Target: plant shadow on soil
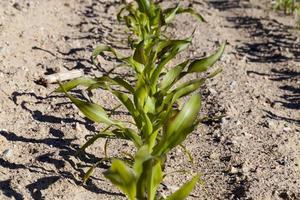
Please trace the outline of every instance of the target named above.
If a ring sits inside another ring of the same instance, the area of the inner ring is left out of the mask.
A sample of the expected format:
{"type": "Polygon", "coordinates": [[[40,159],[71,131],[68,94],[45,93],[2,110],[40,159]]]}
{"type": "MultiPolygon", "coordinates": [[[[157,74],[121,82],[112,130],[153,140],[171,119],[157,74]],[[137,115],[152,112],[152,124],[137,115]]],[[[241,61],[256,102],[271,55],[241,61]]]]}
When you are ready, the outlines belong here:
{"type": "MultiPolygon", "coordinates": [[[[35,157],[35,160],[40,164],[46,163],[54,166],[56,170],[48,170],[43,167],[31,164],[27,165],[10,162],[0,157],[0,165],[10,170],[27,170],[32,173],[42,174],[42,177],[27,185],[26,188],[30,193],[33,199],[39,200],[43,198],[42,192],[61,179],[68,179],[78,185],[80,185],[89,191],[99,194],[106,194],[114,196],[125,196],[121,193],[111,192],[99,188],[93,181],[98,179],[92,176],[84,185],[81,185],[82,181],[77,179],[72,172],[64,170],[64,167],[67,163],[72,166],[73,170],[79,173],[79,177],[83,177],[85,173],[81,167],[88,167],[96,163],[102,159],[90,154],[79,154],[75,157],[81,162],[86,164],[80,166],[75,163],[72,158],[78,152],[79,146],[73,143],[73,139],[68,139],[64,138],[64,133],[60,130],[54,128],[50,128],[49,137],[40,139],[28,138],[18,135],[12,132],[0,131],[0,135],[4,137],[7,141],[18,142],[22,142],[28,144],[39,144],[58,149],[58,153],[59,159],[54,157],[54,153],[46,153],[35,157]]],[[[115,6],[116,2],[105,2],[94,0],[90,6],[86,6],[84,11],[80,14],[84,20],[78,24],[69,26],[77,28],[82,36],[74,38],[70,38],[69,36],[65,36],[65,40],[83,40],[87,41],[87,46],[83,48],[72,48],[66,52],[61,51],[57,47],[56,51],[41,48],[36,46],[32,47],[32,50],[41,51],[51,55],[56,59],[66,62],[75,63],[75,67],[71,68],[64,67],[68,70],[79,69],[83,70],[87,74],[92,73],[95,67],[90,59],[84,59],[80,53],[84,51],[92,52],[92,46],[91,41],[93,40],[103,44],[102,29],[112,31],[111,27],[94,18],[98,17],[95,6],[98,4],[105,4],[106,11],[111,6],[115,6]],[[90,29],[84,30],[86,25],[90,26],[90,29]]],[[[71,124],[78,123],[84,125],[86,129],[92,132],[96,132],[96,128],[93,126],[92,122],[87,119],[80,120],[69,117],[62,118],[54,116],[36,109],[36,105],[49,105],[52,99],[66,98],[62,95],[50,95],[46,97],[38,96],[37,94],[28,92],[13,92],[10,99],[14,102],[16,106],[21,106],[22,109],[30,113],[33,119],[39,122],[50,124],[57,124],[66,123],[71,124]],[[30,97],[31,101],[19,101],[23,96],[30,97]],[[34,109],[31,107],[34,103],[34,109]]],[[[24,199],[23,195],[14,190],[10,178],[0,182],[0,189],[6,197],[18,199],[24,199]]],[[[107,71],[99,65],[95,69],[106,75],[119,76],[131,82],[132,74],[121,73],[112,71],[107,71]]],[[[129,114],[121,111],[107,110],[110,114],[117,115],[119,114],[126,115],[129,114]]],[[[119,49],[127,49],[126,47],[118,46],[111,42],[105,41],[106,44],[119,49]]],[[[69,106],[70,103],[56,103],[54,110],[64,106],[69,106]]],[[[49,68],[45,68],[45,75],[55,73],[55,69],[49,68]]],[[[85,98],[79,91],[72,91],[78,96],[85,98]]],[[[104,164],[96,166],[105,169],[109,167],[104,164]]],[[[34,83],[41,85],[46,86],[38,80],[34,83]]],[[[106,56],[106,59],[111,61],[114,59],[106,56]]],[[[40,62],[37,66],[44,68],[40,62]]],[[[32,154],[38,153],[36,148],[32,154]]]]}
{"type": "MultiPolygon", "coordinates": [[[[78,172],[80,177],[83,177],[85,173],[81,168],[82,166],[78,167],[71,157],[74,156],[79,148],[78,145],[72,143],[73,139],[64,139],[63,137],[64,133],[59,130],[51,128],[50,133],[56,138],[49,138],[39,139],[27,138],[16,134],[12,132],[0,131],[0,135],[4,137],[7,141],[20,142],[31,144],[39,144],[46,145],[52,148],[58,148],[58,155],[62,158],[60,159],[54,158],[52,157],[54,153],[47,153],[36,157],[35,160],[42,164],[42,163],[46,163],[51,164],[56,168],[56,171],[46,169],[43,167],[31,164],[30,165],[18,164],[10,162],[0,157],[0,165],[5,168],[12,170],[20,169],[27,170],[32,173],[41,174],[45,176],[36,180],[36,181],[27,185],[26,187],[29,191],[33,199],[37,200],[42,199],[42,195],[41,191],[46,189],[56,182],[60,179],[68,179],[90,191],[94,193],[101,194],[107,194],[117,196],[124,196],[120,193],[110,192],[101,189],[93,183],[93,180],[97,180],[97,178],[93,177],[90,178],[85,185],[81,185],[81,181],[76,178],[71,171],[66,171],[63,169],[66,163],[70,164],[74,170],[78,172]]],[[[1,182],[0,183],[0,190],[2,190],[4,195],[8,197],[13,197],[16,199],[24,199],[21,194],[17,192],[11,187],[10,180],[6,180],[1,182]]],[[[91,154],[86,153],[84,154],[78,154],[77,159],[87,164],[85,167],[91,166],[101,159],[91,154]]],[[[99,168],[108,168],[108,166],[104,165],[100,165],[99,168]]],[[[34,154],[39,151],[35,148],[32,153],[34,154]]]]}
{"type": "Polygon", "coordinates": [[[232,9],[243,8],[247,8],[250,6],[246,5],[248,4],[242,5],[242,1],[240,0],[208,0],[209,4],[210,5],[214,8],[220,11],[224,11],[232,9]]]}
{"type": "Polygon", "coordinates": [[[242,44],[241,46],[237,48],[237,52],[242,56],[246,56],[248,61],[252,62],[261,63],[269,63],[284,62],[292,60],[296,61],[300,61],[300,45],[296,43],[297,37],[287,31],[293,27],[286,26],[279,22],[274,19],[268,19],[258,18],[247,16],[239,16],[235,17],[228,17],[227,20],[235,25],[231,28],[240,29],[245,29],[249,33],[251,38],[256,38],[255,40],[251,40],[251,42],[242,44]]]}
{"type": "MultiPolygon", "coordinates": [[[[236,49],[241,56],[246,56],[249,62],[260,63],[272,63],[292,61],[300,61],[300,45],[294,42],[298,39],[288,32],[289,27],[280,23],[275,20],[266,19],[262,19],[245,16],[246,17],[228,17],[227,19],[234,24],[234,28],[240,28],[244,29],[249,33],[251,37],[260,39],[264,42],[256,42],[246,43],[236,49]],[[284,51],[288,52],[288,56],[281,52],[284,51]],[[265,20],[265,24],[261,22],[265,20]]],[[[300,88],[294,85],[298,84],[291,84],[294,82],[300,77],[300,72],[292,70],[288,68],[280,69],[272,68],[269,73],[263,73],[252,71],[247,71],[247,74],[254,74],[269,77],[270,80],[279,81],[283,83],[288,81],[290,82],[279,87],[285,94],[279,97],[283,100],[281,101],[275,101],[271,102],[271,106],[277,103],[288,109],[300,110],[300,88]]],[[[277,115],[271,111],[265,110],[267,117],[277,120],[282,120],[291,123],[300,124],[300,120],[277,115]]]]}
{"type": "MultiPolygon", "coordinates": [[[[237,52],[240,56],[245,56],[249,62],[258,63],[275,63],[291,61],[300,62],[300,45],[296,41],[298,38],[288,31],[294,27],[287,26],[273,19],[265,18],[259,18],[248,16],[233,16],[226,19],[234,25],[230,28],[239,29],[243,29],[248,33],[250,38],[254,38],[251,42],[242,44],[236,48],[237,52]]],[[[247,71],[247,74],[254,74],[269,77],[270,80],[284,82],[289,82],[279,87],[285,94],[279,97],[283,100],[281,101],[275,101],[271,102],[271,106],[277,103],[288,109],[299,110],[300,108],[300,88],[294,84],[300,76],[300,72],[292,70],[288,68],[278,69],[272,68],[269,73],[263,73],[255,71],[247,71]]],[[[216,8],[222,11],[234,8],[247,8],[247,6],[241,6],[241,1],[225,1],[222,3],[210,3],[216,8]],[[236,4],[229,4],[233,2],[236,4]]],[[[267,117],[277,120],[282,120],[291,123],[300,124],[300,120],[277,115],[271,111],[265,110],[267,117]]]]}
{"type": "MultiPolygon", "coordinates": [[[[278,100],[271,102],[271,106],[274,106],[275,104],[279,104],[287,109],[296,110],[300,110],[300,87],[295,86],[290,84],[285,84],[279,87],[282,90],[284,90],[284,94],[280,96],[281,100],[278,100]]],[[[260,76],[264,76],[269,78],[269,80],[276,81],[280,81],[284,83],[284,81],[295,82],[300,78],[300,72],[295,71],[288,69],[282,69],[278,70],[273,68],[270,73],[261,73],[254,71],[247,71],[247,74],[254,74],[260,76]]],[[[300,119],[295,119],[282,116],[280,116],[270,111],[266,110],[264,110],[266,113],[266,117],[277,120],[282,120],[291,123],[300,124],[300,119]]]]}
{"type": "MultiPolygon", "coordinates": [[[[12,170],[20,169],[27,170],[32,173],[41,174],[45,176],[26,186],[33,199],[42,199],[42,195],[41,191],[46,189],[56,182],[60,179],[68,179],[78,185],[81,185],[82,181],[78,180],[74,175],[75,170],[79,175],[79,177],[83,177],[85,173],[82,169],[84,167],[89,167],[101,160],[102,159],[94,156],[94,155],[86,153],[82,154],[76,154],[79,149],[78,145],[73,143],[74,139],[68,139],[64,138],[64,134],[61,130],[51,127],[49,131],[49,137],[40,139],[28,138],[18,135],[12,132],[0,131],[0,135],[4,137],[7,141],[16,142],[22,142],[31,145],[39,144],[48,146],[48,147],[57,149],[59,158],[55,157],[54,153],[47,153],[39,155],[34,158],[39,164],[44,164],[42,163],[53,165],[57,170],[48,170],[42,167],[35,165],[28,165],[13,163],[1,158],[0,159],[0,165],[5,168],[12,170]],[[63,170],[67,162],[73,168],[72,172],[63,170]],[[78,165],[72,157],[77,158],[80,163],[86,163],[83,165],[78,165]]],[[[32,118],[37,121],[48,124],[62,124],[60,123],[73,124],[78,123],[84,125],[86,129],[92,132],[97,132],[91,121],[85,118],[80,120],[70,117],[65,117],[65,118],[54,116],[36,109],[38,105],[49,105],[53,99],[66,98],[62,95],[51,95],[44,97],[38,95],[34,93],[18,92],[13,92],[10,98],[15,104],[31,114],[32,118]],[[31,100],[21,101],[24,97],[30,97],[31,100]],[[32,109],[32,105],[34,105],[34,109],[32,109]]],[[[116,196],[124,196],[120,193],[110,192],[103,190],[96,185],[93,181],[98,179],[92,176],[83,187],[89,191],[99,194],[106,194],[116,196]]],[[[16,199],[24,199],[22,195],[17,192],[11,187],[10,180],[5,180],[1,185],[0,190],[2,190],[4,195],[8,197],[13,197],[16,199]]],[[[70,103],[55,103],[54,110],[70,105],[70,103]]],[[[119,111],[107,110],[112,114],[129,114],[119,111]]],[[[103,164],[97,166],[103,169],[107,169],[108,165],[103,164]]],[[[33,148],[31,153],[34,154],[38,153],[38,149],[33,148]]],[[[75,91],[75,95],[84,97],[79,91],[75,91]]]]}

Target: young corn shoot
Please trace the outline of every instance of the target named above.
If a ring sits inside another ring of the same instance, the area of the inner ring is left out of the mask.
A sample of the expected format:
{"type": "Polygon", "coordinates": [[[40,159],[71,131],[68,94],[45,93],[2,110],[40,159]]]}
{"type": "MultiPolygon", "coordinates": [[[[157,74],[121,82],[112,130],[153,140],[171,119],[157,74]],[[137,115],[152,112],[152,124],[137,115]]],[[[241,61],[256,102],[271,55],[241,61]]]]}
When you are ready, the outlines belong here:
{"type": "MultiPolygon", "coordinates": [[[[79,149],[83,151],[100,138],[116,138],[131,141],[137,149],[134,159],[127,163],[120,159],[112,159],[110,168],[104,172],[104,176],[120,189],[131,200],[141,199],[153,200],[158,199],[157,190],[164,177],[163,167],[168,153],[173,149],[181,145],[188,135],[195,129],[199,122],[198,115],[201,105],[201,98],[199,94],[193,94],[181,109],[176,106],[179,100],[197,91],[207,78],[210,78],[219,73],[219,69],[203,78],[199,78],[183,82],[183,78],[189,74],[205,72],[219,60],[224,51],[226,42],[222,43],[219,48],[209,56],[198,59],[189,59],[174,66],[169,71],[166,66],[181,52],[187,48],[191,42],[191,38],[179,40],[174,40],[162,37],[162,28],[172,21],[176,14],[186,12],[193,14],[203,21],[202,17],[191,9],[184,9],[178,6],[170,9],[163,10],[156,4],[148,0],[139,0],[124,7],[118,17],[125,20],[127,25],[137,38],[132,42],[133,51],[131,56],[124,56],[109,46],[101,45],[94,50],[92,57],[95,60],[104,53],[110,53],[125,66],[130,67],[135,71],[136,80],[131,84],[118,76],[112,77],[106,75],[99,77],[86,77],[75,79],[61,85],[55,92],[63,92],[78,108],[86,117],[95,122],[104,124],[108,127],[91,138],[79,149]],[[78,86],[84,86],[90,91],[97,89],[107,90],[116,97],[132,116],[134,128],[130,128],[126,122],[110,118],[103,107],[97,104],[79,99],[68,92],[78,86]],[[127,10],[127,15],[121,15],[127,10]]],[[[181,200],[187,198],[199,179],[199,175],[195,175],[192,179],[184,184],[177,191],[165,199],[169,200],[181,200]]],[[[84,178],[86,181],[92,172],[95,166],[89,170],[84,178]]]]}
{"type": "Polygon", "coordinates": [[[274,9],[277,10],[283,10],[284,12],[284,14],[292,14],[294,11],[296,7],[296,1],[294,0],[276,0],[275,2],[274,9]]]}

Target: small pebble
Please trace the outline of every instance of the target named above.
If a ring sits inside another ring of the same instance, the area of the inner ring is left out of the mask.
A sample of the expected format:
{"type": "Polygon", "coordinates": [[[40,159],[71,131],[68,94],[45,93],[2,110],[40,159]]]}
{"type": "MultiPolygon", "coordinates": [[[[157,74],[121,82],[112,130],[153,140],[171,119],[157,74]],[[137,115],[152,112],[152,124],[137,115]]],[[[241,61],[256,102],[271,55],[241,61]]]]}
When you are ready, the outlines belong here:
{"type": "Polygon", "coordinates": [[[271,120],[267,120],[266,123],[267,128],[274,129],[276,128],[276,126],[275,122],[274,122],[271,120]]]}
{"type": "Polygon", "coordinates": [[[231,169],[231,173],[234,174],[235,174],[239,172],[238,169],[239,168],[233,167],[231,169]]]}
{"type": "Polygon", "coordinates": [[[218,94],[216,93],[218,92],[214,89],[210,88],[209,91],[212,95],[218,94]]]}
{"type": "Polygon", "coordinates": [[[77,121],[75,124],[75,129],[79,132],[83,131],[82,130],[82,129],[79,123],[77,121]]]}
{"type": "Polygon", "coordinates": [[[211,159],[215,160],[219,159],[220,155],[221,154],[216,153],[212,153],[210,156],[211,159]]]}
{"type": "Polygon", "coordinates": [[[12,154],[12,149],[6,149],[3,153],[3,157],[10,157],[12,154]]]}
{"type": "Polygon", "coordinates": [[[292,130],[291,129],[290,127],[284,127],[283,130],[284,132],[288,132],[292,130]]]}
{"type": "Polygon", "coordinates": [[[230,90],[233,90],[237,84],[237,82],[235,81],[233,81],[229,84],[230,90]]]}
{"type": "Polygon", "coordinates": [[[19,3],[14,3],[13,6],[14,8],[20,11],[21,11],[21,7],[19,3]]]}

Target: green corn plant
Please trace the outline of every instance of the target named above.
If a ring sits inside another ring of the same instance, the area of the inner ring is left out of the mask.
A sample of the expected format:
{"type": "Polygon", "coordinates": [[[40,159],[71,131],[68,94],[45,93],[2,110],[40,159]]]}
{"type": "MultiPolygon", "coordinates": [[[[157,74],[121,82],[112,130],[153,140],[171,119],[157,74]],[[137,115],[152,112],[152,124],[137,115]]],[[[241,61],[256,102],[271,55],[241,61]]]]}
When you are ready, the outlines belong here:
{"type": "Polygon", "coordinates": [[[296,7],[296,5],[295,7],[296,1],[294,0],[276,0],[274,7],[274,9],[278,11],[279,10],[283,10],[284,12],[284,14],[292,14],[294,11],[296,7]]]}
{"type": "MultiPolygon", "coordinates": [[[[101,45],[96,48],[92,55],[93,60],[106,53],[112,54],[118,62],[122,63],[121,67],[129,67],[134,71],[136,80],[132,84],[117,76],[104,75],[99,77],[82,77],[62,84],[54,91],[64,93],[78,108],[86,117],[95,122],[105,124],[105,128],[93,136],[80,148],[81,153],[100,138],[112,139],[113,138],[127,140],[133,143],[137,150],[133,158],[125,160],[120,158],[110,159],[111,165],[109,169],[104,172],[104,176],[120,189],[130,200],[141,199],[153,200],[157,199],[180,200],[187,198],[200,178],[196,175],[175,192],[166,198],[160,197],[157,192],[160,184],[165,176],[164,165],[168,153],[177,146],[181,146],[186,137],[195,129],[200,121],[198,115],[201,105],[201,98],[197,91],[206,80],[217,74],[222,70],[218,69],[210,73],[206,71],[219,60],[224,51],[226,42],[222,43],[218,49],[209,56],[198,59],[189,59],[171,67],[167,67],[177,55],[188,47],[193,37],[180,40],[173,40],[161,36],[161,25],[154,33],[152,28],[145,30],[142,38],[139,32],[135,34],[139,39],[135,41],[131,56],[124,56],[109,46],[101,45]],[[84,86],[89,91],[99,89],[106,90],[113,94],[128,111],[132,118],[132,122],[121,121],[111,118],[102,106],[96,103],[79,99],[69,92],[79,86],[84,86]],[[195,73],[205,73],[203,77],[186,81],[182,78],[195,73]],[[192,95],[184,106],[180,106],[182,98],[192,95]]],[[[152,8],[160,8],[150,1],[137,1],[140,14],[147,16],[152,8]]],[[[89,178],[96,166],[96,165],[88,170],[84,178],[84,182],[89,178]]],[[[144,22],[140,22],[139,29],[146,28],[144,22]]],[[[154,22],[148,23],[152,26],[154,22]]],[[[156,14],[150,17],[155,18],[156,14]]],[[[131,24],[126,24],[131,28],[131,24]]]]}
{"type": "Polygon", "coordinates": [[[148,0],[138,0],[125,5],[120,11],[117,16],[118,20],[121,22],[125,22],[131,33],[128,39],[130,45],[134,45],[138,44],[142,41],[147,44],[147,41],[151,40],[158,37],[163,36],[163,32],[166,28],[174,19],[176,15],[184,13],[188,13],[194,16],[201,22],[205,22],[204,18],[196,12],[191,8],[183,8],[178,4],[172,8],[163,9],[157,4],[152,1],[148,0]],[[135,38],[131,37],[135,34],[135,38]]]}

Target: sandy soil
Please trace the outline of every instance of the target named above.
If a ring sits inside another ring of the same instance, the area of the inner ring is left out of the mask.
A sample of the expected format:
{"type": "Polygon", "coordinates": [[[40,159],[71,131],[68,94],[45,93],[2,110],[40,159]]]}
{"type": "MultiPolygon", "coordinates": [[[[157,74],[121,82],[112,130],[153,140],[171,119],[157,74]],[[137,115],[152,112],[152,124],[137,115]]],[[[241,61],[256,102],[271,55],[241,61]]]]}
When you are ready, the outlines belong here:
{"type": "MultiPolygon", "coordinates": [[[[192,2],[193,7],[204,15],[208,23],[200,24],[184,15],[180,16],[169,31],[175,38],[189,35],[196,27],[195,39],[188,52],[181,55],[178,60],[185,57],[200,57],[216,48],[218,41],[228,40],[229,44],[224,56],[218,65],[224,68],[223,73],[206,84],[202,91],[204,102],[202,113],[211,116],[226,116],[221,120],[209,121],[199,127],[186,141],[186,145],[194,157],[195,165],[190,164],[180,149],[171,153],[166,171],[185,168],[201,173],[206,187],[197,187],[189,199],[234,199],[279,200],[300,199],[300,32],[293,28],[294,21],[291,16],[286,17],[272,12],[268,3],[256,0],[248,1],[233,0],[225,3],[211,3],[200,1],[180,1],[186,5],[192,2]]],[[[116,22],[115,15],[120,2],[111,0],[57,0],[39,1],[25,0],[15,1],[5,0],[0,2],[0,160],[0,199],[74,199],[125,199],[123,195],[100,174],[107,166],[97,168],[92,179],[84,186],[80,185],[83,174],[89,167],[103,156],[103,141],[99,141],[88,150],[88,154],[77,159],[73,156],[79,146],[85,142],[85,136],[95,132],[101,128],[82,117],[63,95],[49,94],[57,86],[53,85],[45,87],[38,81],[41,76],[59,71],[82,69],[87,74],[102,74],[114,66],[107,62],[99,72],[90,62],[91,51],[99,43],[109,44],[122,51],[127,52],[122,27],[116,22]]],[[[162,192],[167,193],[176,189],[188,176],[177,174],[167,178],[165,183],[168,187],[162,187],[162,192]]],[[[119,149],[131,152],[132,146],[122,141],[112,141],[110,145],[109,155],[117,155],[119,149]]],[[[98,93],[94,98],[110,110],[116,103],[115,99],[105,93],[98,93]]],[[[128,72],[121,74],[127,78],[132,74],[128,72]]],[[[177,1],[163,1],[169,5],[177,1]]],[[[114,117],[123,117],[121,112],[114,117]]]]}

